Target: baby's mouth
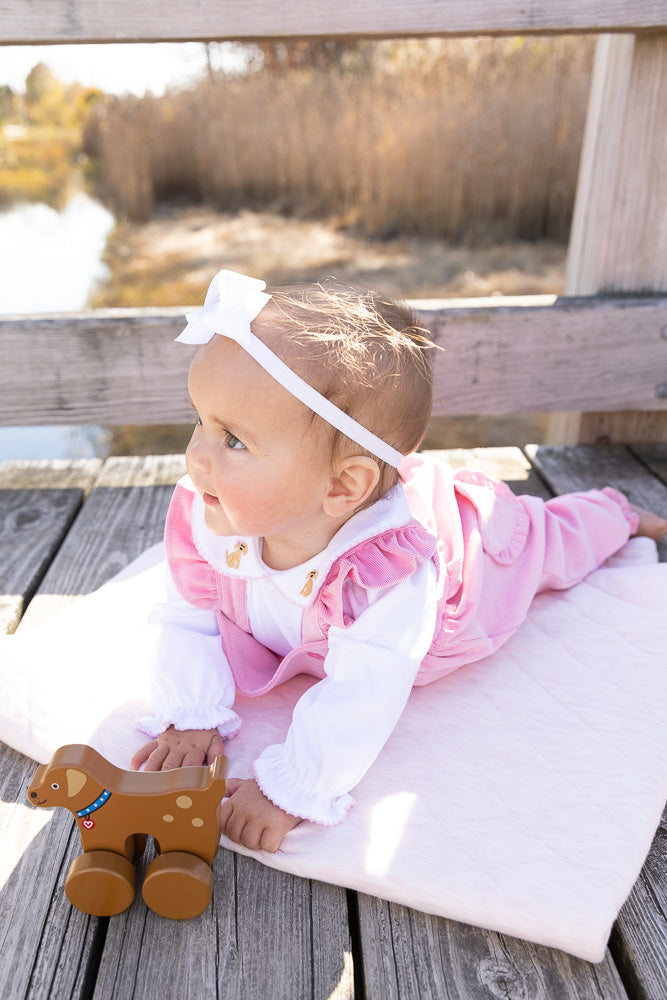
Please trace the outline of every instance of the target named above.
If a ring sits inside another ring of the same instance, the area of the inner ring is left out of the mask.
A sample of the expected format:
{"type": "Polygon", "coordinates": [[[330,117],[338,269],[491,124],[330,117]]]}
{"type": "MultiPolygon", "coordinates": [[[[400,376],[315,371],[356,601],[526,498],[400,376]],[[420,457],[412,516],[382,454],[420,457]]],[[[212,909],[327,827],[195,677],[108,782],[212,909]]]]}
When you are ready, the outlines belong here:
{"type": "Polygon", "coordinates": [[[202,494],[202,498],[205,504],[211,506],[219,506],[219,501],[217,497],[209,493],[205,492],[202,494]]]}

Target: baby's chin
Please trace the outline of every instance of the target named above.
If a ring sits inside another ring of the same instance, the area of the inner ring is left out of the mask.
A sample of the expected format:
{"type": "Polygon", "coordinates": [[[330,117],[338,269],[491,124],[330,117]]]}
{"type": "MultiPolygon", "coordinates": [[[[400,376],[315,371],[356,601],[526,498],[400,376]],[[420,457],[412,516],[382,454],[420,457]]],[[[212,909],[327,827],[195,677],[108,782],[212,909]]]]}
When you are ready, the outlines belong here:
{"type": "Polygon", "coordinates": [[[217,504],[206,504],[204,510],[204,520],[207,527],[212,533],[222,536],[230,536],[236,533],[233,528],[229,523],[218,502],[217,504]]]}

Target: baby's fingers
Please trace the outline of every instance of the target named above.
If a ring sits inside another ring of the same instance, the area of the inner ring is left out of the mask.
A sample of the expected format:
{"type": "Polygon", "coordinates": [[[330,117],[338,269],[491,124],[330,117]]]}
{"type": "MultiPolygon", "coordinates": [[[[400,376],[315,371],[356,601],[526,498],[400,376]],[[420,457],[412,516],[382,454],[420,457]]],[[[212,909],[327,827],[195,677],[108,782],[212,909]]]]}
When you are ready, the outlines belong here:
{"type": "Polygon", "coordinates": [[[144,763],[156,749],[158,745],[157,740],[153,740],[143,745],[139,750],[138,749],[131,759],[130,766],[132,770],[139,770],[144,763]]]}
{"type": "Polygon", "coordinates": [[[212,738],[207,751],[206,762],[209,765],[213,764],[218,756],[224,755],[224,742],[220,734],[216,731],[212,738]]]}
{"type": "Polygon", "coordinates": [[[229,778],[226,782],[226,795],[230,796],[236,792],[242,783],[242,779],[236,778],[229,778]]]}
{"type": "Polygon", "coordinates": [[[284,837],[284,832],[273,827],[269,826],[264,829],[261,833],[259,841],[259,847],[265,851],[275,853],[278,849],[284,837]]]}
{"type": "MultiPolygon", "coordinates": [[[[169,748],[166,744],[157,742],[155,747],[146,761],[144,768],[145,772],[159,771],[162,770],[169,754],[169,748]]],[[[173,768],[178,765],[172,765],[173,768]]]]}
{"type": "MultiPolygon", "coordinates": [[[[163,769],[169,769],[173,767],[201,766],[204,762],[209,763],[208,759],[204,752],[198,746],[186,751],[181,752],[180,762],[172,765],[168,761],[163,767],[163,769]]],[[[177,756],[172,753],[172,759],[176,760],[177,756]]]]}
{"type": "Polygon", "coordinates": [[[247,821],[245,814],[235,808],[232,800],[227,798],[222,804],[220,808],[219,815],[221,832],[236,843],[242,843],[241,838],[247,821]]]}

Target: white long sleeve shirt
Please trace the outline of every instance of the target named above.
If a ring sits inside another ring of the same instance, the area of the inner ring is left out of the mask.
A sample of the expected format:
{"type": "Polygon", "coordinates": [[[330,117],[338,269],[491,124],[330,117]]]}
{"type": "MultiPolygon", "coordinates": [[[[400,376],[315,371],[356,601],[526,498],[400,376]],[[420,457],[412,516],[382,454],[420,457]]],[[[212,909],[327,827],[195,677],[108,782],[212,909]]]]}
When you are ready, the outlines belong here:
{"type": "MultiPolygon", "coordinates": [[[[345,610],[353,620],[347,628],[330,627],[324,677],[312,685],[297,702],[285,743],[267,747],[254,762],[255,776],[264,793],[287,813],[332,825],[342,820],[353,801],[348,792],[359,782],[386,743],[405,706],[420,665],[432,641],[436,622],[436,570],[429,560],[404,581],[390,588],[369,591],[348,581],[344,593],[345,610]]],[[[154,737],[172,724],[178,729],[217,728],[224,738],[233,735],[242,723],[234,709],[235,681],[223,650],[215,612],[188,605],[169,578],[165,602],[154,613],[164,629],[154,669],[154,715],[139,722],[143,731],[154,737]]],[[[247,610],[254,638],[282,657],[301,645],[304,609],[317,597],[318,588],[303,588],[313,570],[322,581],[335,560],[361,541],[409,521],[410,511],[400,486],[389,497],[349,520],[322,553],[304,565],[284,571],[273,571],[261,561],[261,539],[247,538],[242,573],[246,580],[247,610]]],[[[216,536],[205,526],[202,500],[197,495],[193,515],[193,536],[199,553],[220,572],[228,572],[224,557],[239,539],[216,536]]]]}

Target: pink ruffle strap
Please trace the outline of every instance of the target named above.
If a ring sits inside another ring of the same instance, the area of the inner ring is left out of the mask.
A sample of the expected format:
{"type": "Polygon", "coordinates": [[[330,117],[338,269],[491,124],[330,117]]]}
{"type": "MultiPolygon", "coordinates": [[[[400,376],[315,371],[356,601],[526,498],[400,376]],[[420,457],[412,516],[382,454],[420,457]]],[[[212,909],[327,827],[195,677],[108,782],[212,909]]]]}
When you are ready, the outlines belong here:
{"type": "Polygon", "coordinates": [[[195,494],[179,483],[176,487],[168,510],[165,527],[165,550],[172,577],[179,592],[185,600],[198,607],[215,610],[219,607],[217,579],[215,570],[201,555],[194,544],[192,530],[192,511],[195,494]]]}
{"type": "Polygon", "coordinates": [[[344,628],[352,622],[344,615],[342,594],[345,583],[349,580],[366,590],[387,588],[396,585],[412,575],[418,567],[428,560],[433,558],[436,551],[436,539],[419,522],[412,520],[405,526],[387,531],[373,538],[361,542],[334,563],[317,599],[305,613],[303,627],[304,642],[315,641],[323,638],[332,624],[344,628]]]}
{"type": "Polygon", "coordinates": [[[246,588],[244,579],[223,578],[201,554],[195,545],[192,526],[193,506],[196,494],[179,483],[176,487],[167,515],[165,530],[165,550],[172,577],[179,592],[186,601],[198,607],[217,611],[237,623],[241,629],[250,632],[250,626],[247,613],[246,588]]]}

